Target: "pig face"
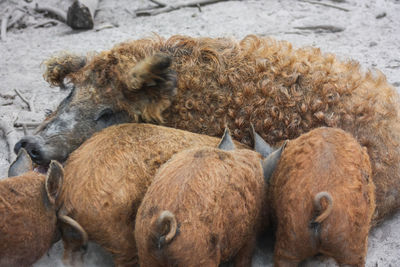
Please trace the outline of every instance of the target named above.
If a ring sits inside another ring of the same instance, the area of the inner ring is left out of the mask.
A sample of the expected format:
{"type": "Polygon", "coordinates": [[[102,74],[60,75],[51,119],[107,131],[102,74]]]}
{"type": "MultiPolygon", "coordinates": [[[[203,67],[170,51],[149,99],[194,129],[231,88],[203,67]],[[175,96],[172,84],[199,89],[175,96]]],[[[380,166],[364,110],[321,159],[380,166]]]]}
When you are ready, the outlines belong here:
{"type": "Polygon", "coordinates": [[[138,62],[130,61],[122,63],[116,59],[109,62],[105,59],[101,61],[101,55],[94,58],[92,62],[82,67],[84,60],[71,59],[71,57],[50,59],[47,63],[47,71],[44,75],[50,84],[64,87],[63,82],[65,75],[69,78],[73,85],[71,92],[60,104],[56,110],[39,126],[34,135],[22,138],[15,146],[14,150],[17,154],[21,147],[25,149],[36,164],[47,166],[53,160],[64,162],[70,153],[78,147],[95,132],[112,125],[129,122],[148,121],[160,121],[162,111],[170,105],[170,97],[176,94],[176,81],[174,73],[169,70],[170,58],[162,54],[157,54],[145,58],[138,62]],[[132,65],[131,70],[125,68],[127,64],[132,65]],[[103,73],[108,70],[107,76],[103,73]],[[98,63],[99,60],[104,64],[98,63]]]}

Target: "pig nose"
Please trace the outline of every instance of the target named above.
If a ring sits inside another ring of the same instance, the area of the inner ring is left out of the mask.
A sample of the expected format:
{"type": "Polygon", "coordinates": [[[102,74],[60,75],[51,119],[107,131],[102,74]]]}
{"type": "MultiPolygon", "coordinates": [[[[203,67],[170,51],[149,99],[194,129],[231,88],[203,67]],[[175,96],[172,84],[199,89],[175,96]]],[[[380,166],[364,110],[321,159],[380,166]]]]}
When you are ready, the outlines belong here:
{"type": "Polygon", "coordinates": [[[27,137],[22,138],[19,142],[15,144],[14,149],[14,151],[17,155],[21,148],[24,148],[30,156],[33,161],[39,164],[40,164],[43,159],[41,151],[39,142],[36,138],[29,136],[25,136],[27,137]]]}

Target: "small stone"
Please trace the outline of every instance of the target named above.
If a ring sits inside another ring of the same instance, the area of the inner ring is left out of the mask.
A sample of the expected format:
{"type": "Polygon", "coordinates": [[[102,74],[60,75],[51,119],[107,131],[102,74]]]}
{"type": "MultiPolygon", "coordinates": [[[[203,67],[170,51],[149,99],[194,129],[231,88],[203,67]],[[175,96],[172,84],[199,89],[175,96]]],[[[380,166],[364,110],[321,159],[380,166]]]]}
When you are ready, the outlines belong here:
{"type": "Polygon", "coordinates": [[[369,43],[369,47],[372,47],[377,46],[378,43],[374,41],[373,41],[369,43]]]}
{"type": "Polygon", "coordinates": [[[385,17],[386,16],[386,12],[381,12],[383,13],[378,13],[380,14],[376,15],[376,19],[380,19],[385,17]]]}

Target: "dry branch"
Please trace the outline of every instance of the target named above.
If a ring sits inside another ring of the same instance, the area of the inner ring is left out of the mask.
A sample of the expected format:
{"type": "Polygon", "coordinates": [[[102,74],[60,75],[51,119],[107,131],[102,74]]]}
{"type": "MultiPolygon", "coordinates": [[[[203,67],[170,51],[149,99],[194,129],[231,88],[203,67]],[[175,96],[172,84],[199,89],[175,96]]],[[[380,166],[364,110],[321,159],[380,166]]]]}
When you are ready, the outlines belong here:
{"type": "Polygon", "coordinates": [[[8,154],[9,152],[8,159],[10,163],[14,161],[16,157],[16,156],[14,153],[14,147],[18,140],[16,132],[13,127],[12,127],[6,122],[2,120],[0,120],[0,129],[3,133],[3,135],[5,138],[9,149],[8,154]]]}
{"type": "Polygon", "coordinates": [[[28,108],[31,112],[35,112],[35,110],[33,102],[35,98],[36,94],[33,95],[30,100],[28,100],[16,89],[14,89],[15,93],[20,97],[23,102],[27,104],[28,108]]]}
{"type": "Polygon", "coordinates": [[[28,130],[26,125],[24,124],[22,124],[23,132],[24,132],[24,136],[27,136],[28,134],[28,130]]]}
{"type": "Polygon", "coordinates": [[[9,101],[9,102],[2,103],[1,106],[7,106],[12,105],[15,103],[13,101],[9,101]]]}
{"type": "Polygon", "coordinates": [[[308,26],[298,27],[294,27],[295,29],[306,30],[311,30],[317,32],[329,32],[333,33],[340,32],[344,31],[344,28],[331,25],[317,25],[313,26],[308,26]]]}
{"type": "Polygon", "coordinates": [[[11,14],[10,12],[7,12],[3,17],[1,21],[1,29],[0,27],[1,33],[1,40],[5,41],[7,37],[6,33],[7,29],[8,20],[11,14]]]}
{"type": "Polygon", "coordinates": [[[53,20],[49,20],[47,21],[42,23],[36,24],[32,27],[37,28],[47,28],[52,26],[56,26],[58,23],[57,21],[53,20]]]}
{"type": "Polygon", "coordinates": [[[95,30],[96,32],[99,31],[106,29],[114,28],[117,27],[117,26],[110,23],[106,23],[96,26],[95,30]]]}
{"type": "Polygon", "coordinates": [[[20,122],[16,121],[13,126],[16,127],[23,127],[34,128],[38,127],[41,123],[37,122],[20,122]]]}
{"type": "Polygon", "coordinates": [[[31,98],[30,97],[29,103],[30,111],[35,113],[36,111],[34,104],[34,101],[36,97],[36,93],[35,92],[31,98]]]}
{"type": "Polygon", "coordinates": [[[55,16],[58,20],[64,23],[66,23],[67,19],[67,14],[63,11],[57,8],[49,6],[42,5],[40,6],[36,3],[35,7],[35,11],[38,12],[46,12],[51,15],[55,16]]]}
{"type": "Polygon", "coordinates": [[[348,12],[351,10],[344,8],[334,5],[318,2],[311,1],[305,0],[301,0],[304,2],[312,4],[324,6],[337,9],[347,12],[348,12]]]}
{"type": "Polygon", "coordinates": [[[193,1],[188,3],[184,3],[176,5],[166,5],[162,3],[158,2],[160,3],[157,7],[146,9],[136,10],[136,15],[139,16],[150,16],[157,15],[161,13],[165,13],[173,11],[181,8],[190,7],[198,7],[206,5],[213,4],[219,2],[225,2],[230,0],[196,0],[198,1],[193,1]]]}
{"type": "Polygon", "coordinates": [[[154,0],[148,0],[151,2],[155,4],[160,7],[165,7],[166,5],[167,4],[154,0]]]}
{"type": "Polygon", "coordinates": [[[0,97],[6,99],[15,99],[16,96],[14,95],[4,94],[0,93],[0,97]]]}
{"type": "Polygon", "coordinates": [[[14,24],[15,24],[19,21],[26,15],[26,11],[20,8],[16,8],[15,11],[19,11],[19,14],[15,15],[17,16],[12,16],[10,21],[9,22],[7,26],[7,30],[14,26],[14,24]]]}
{"type": "Polygon", "coordinates": [[[5,40],[6,38],[7,30],[11,28],[13,25],[24,17],[26,13],[25,10],[22,9],[18,7],[16,8],[15,8],[11,11],[6,13],[2,19],[1,21],[1,25],[0,29],[1,33],[1,40],[5,40]],[[21,11],[14,17],[12,17],[12,16],[15,11],[21,11]],[[10,18],[12,18],[11,22],[10,19],[10,18]]]}

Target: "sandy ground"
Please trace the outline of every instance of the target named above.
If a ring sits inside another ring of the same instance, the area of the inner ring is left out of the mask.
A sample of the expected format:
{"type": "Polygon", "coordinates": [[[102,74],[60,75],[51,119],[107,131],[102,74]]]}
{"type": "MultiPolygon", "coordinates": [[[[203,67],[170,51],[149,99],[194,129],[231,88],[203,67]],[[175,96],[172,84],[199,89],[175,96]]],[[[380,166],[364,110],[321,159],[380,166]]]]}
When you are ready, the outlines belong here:
{"type": "MultiPolygon", "coordinates": [[[[40,122],[44,117],[46,109],[54,109],[67,92],[62,92],[57,88],[50,88],[42,78],[41,62],[58,51],[66,50],[83,54],[90,51],[99,51],[110,48],[119,42],[148,36],[154,33],[167,37],[174,34],[181,34],[195,36],[229,36],[241,38],[249,34],[269,36],[290,41],[295,47],[306,46],[320,47],[323,52],[335,53],[343,60],[357,60],[365,68],[379,69],[386,74],[388,81],[400,89],[400,0],[365,0],[361,1],[341,0],[304,1],[284,0],[256,0],[223,2],[199,8],[187,8],[151,17],[136,17],[134,10],[153,5],[147,0],[122,0],[116,1],[102,0],[96,15],[96,29],[88,31],[73,31],[63,23],[51,24],[55,20],[33,11],[34,4],[21,1],[0,0],[0,17],[18,5],[28,7],[26,15],[7,32],[7,39],[0,42],[0,119],[12,123],[16,121],[31,122],[40,122]],[[34,97],[35,112],[30,112],[25,103],[15,96],[14,89],[18,89],[28,99],[34,97]],[[336,8],[319,4],[333,5],[341,8],[336,8]]],[[[370,232],[366,266],[400,266],[400,212],[370,232]]],[[[112,262],[109,256],[100,251],[98,247],[92,244],[86,256],[86,266],[111,266],[112,262]]],[[[62,244],[58,243],[34,266],[61,266],[60,257],[62,250],[62,244]]],[[[254,258],[253,266],[272,266],[272,245],[260,245],[254,258]]],[[[0,177],[5,177],[8,166],[7,144],[0,134],[0,177]]],[[[336,266],[331,260],[319,261],[315,259],[307,262],[304,266],[336,266]]],[[[69,1],[43,0],[39,4],[50,4],[65,10],[69,1]]],[[[18,135],[22,136],[23,132],[18,129],[18,135]]]]}

